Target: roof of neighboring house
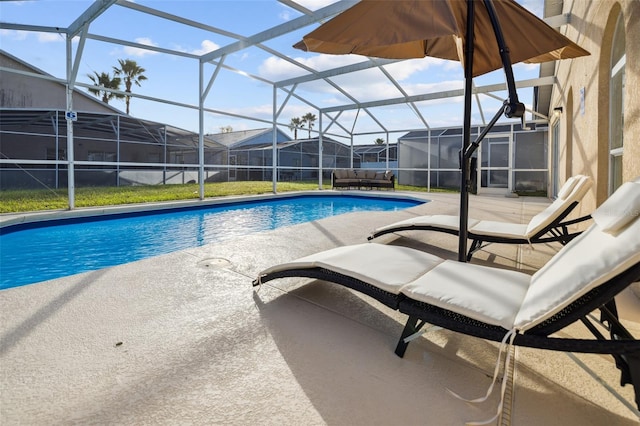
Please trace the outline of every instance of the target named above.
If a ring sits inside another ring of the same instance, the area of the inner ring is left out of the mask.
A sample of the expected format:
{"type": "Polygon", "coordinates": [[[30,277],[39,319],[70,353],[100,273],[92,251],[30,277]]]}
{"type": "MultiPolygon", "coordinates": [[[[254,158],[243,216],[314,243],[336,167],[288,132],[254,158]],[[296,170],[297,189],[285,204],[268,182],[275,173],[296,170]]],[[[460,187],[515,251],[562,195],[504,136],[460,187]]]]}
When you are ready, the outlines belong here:
{"type": "MultiPolygon", "coordinates": [[[[93,111],[84,111],[78,112],[78,120],[74,126],[76,132],[83,131],[105,133],[109,139],[114,133],[114,122],[119,116],[118,125],[121,137],[131,141],[154,141],[158,143],[162,143],[170,141],[173,145],[198,146],[198,134],[193,132],[162,123],[135,118],[89,94],[79,90],[75,89],[74,96],[80,96],[100,107],[93,111]]],[[[50,128],[52,117],[56,117],[60,111],[65,111],[66,105],[61,105],[57,108],[44,108],[40,107],[28,108],[22,108],[4,107],[0,109],[0,122],[5,130],[12,126],[23,128],[26,124],[32,128],[50,128]]],[[[55,84],[59,84],[63,92],[66,86],[56,78],[33,65],[26,62],[0,49],[0,63],[11,68],[12,62],[19,64],[21,70],[50,77],[49,81],[55,84]]],[[[212,138],[204,135],[204,145],[208,148],[225,148],[212,138]]],[[[65,125],[63,114],[61,124],[65,125]]],[[[31,78],[26,73],[25,78],[31,78]]]]}
{"type": "MultiPolygon", "coordinates": [[[[8,68],[11,68],[11,64],[1,60],[3,56],[18,64],[33,73],[50,77],[48,80],[59,85],[61,90],[65,92],[66,88],[65,83],[61,81],[54,76],[27,62],[1,49],[0,48],[0,61],[4,64],[9,65],[8,68]]],[[[126,113],[118,109],[107,103],[103,102],[98,98],[83,91],[74,88],[73,96],[80,96],[92,103],[94,103],[102,109],[98,112],[104,112],[104,109],[108,109],[118,114],[125,115],[126,113]]],[[[60,105],[59,108],[65,109],[67,105],[60,105]]],[[[26,78],[30,78],[27,74],[26,78]]]]}
{"type": "Polygon", "coordinates": [[[272,129],[266,129],[258,129],[239,131],[235,131],[213,134],[208,134],[207,136],[213,139],[217,142],[228,147],[232,147],[234,145],[251,138],[264,133],[272,129]]]}
{"type": "MultiPolygon", "coordinates": [[[[238,150],[267,150],[273,147],[273,142],[245,145],[237,145],[229,149],[238,150]]],[[[277,148],[281,149],[292,146],[307,142],[317,142],[319,138],[313,138],[309,139],[303,139],[289,140],[277,143],[277,148]]],[[[328,142],[338,144],[343,146],[346,148],[350,147],[340,142],[324,136],[323,139],[323,143],[328,142]]]]}
{"type": "MultiPolygon", "coordinates": [[[[272,145],[272,140],[273,128],[260,128],[262,129],[257,129],[227,132],[214,134],[206,135],[218,143],[232,149],[241,147],[267,144],[272,145]]],[[[288,142],[290,139],[285,133],[278,129],[278,143],[288,142]]]]}
{"type": "MultiPolygon", "coordinates": [[[[463,127],[450,127],[448,128],[442,128],[427,130],[410,131],[398,138],[399,141],[410,139],[425,139],[443,136],[447,136],[462,135],[463,131],[463,127]]],[[[545,127],[545,124],[538,124],[532,123],[536,126],[534,128],[531,122],[527,124],[531,129],[523,128],[521,122],[512,122],[510,123],[505,123],[497,124],[491,129],[489,133],[493,133],[508,132],[512,130],[515,132],[528,131],[537,128],[541,128],[545,127]]],[[[478,135],[478,129],[484,130],[485,126],[472,125],[471,128],[471,134],[472,138],[478,135]]]]}
{"type": "MultiPolygon", "coordinates": [[[[168,143],[173,146],[180,145],[190,147],[197,147],[199,140],[198,134],[190,131],[151,121],[139,119],[124,115],[101,113],[84,112],[78,114],[78,119],[74,125],[74,132],[79,135],[86,134],[94,137],[103,133],[106,141],[115,137],[114,128],[119,129],[119,136],[122,141],[153,142],[160,144],[168,143]]],[[[61,127],[66,126],[63,111],[57,110],[25,109],[4,109],[0,110],[0,124],[3,129],[21,131],[27,126],[33,130],[42,129],[42,133],[51,132],[51,123],[56,121],[56,116],[61,127]]],[[[220,149],[224,151],[225,147],[205,135],[204,140],[204,146],[210,149],[220,149]]]]}
{"type": "MultiPolygon", "coordinates": [[[[377,153],[386,150],[386,144],[366,144],[362,145],[354,145],[354,152],[360,155],[368,153],[377,153]]],[[[397,148],[397,143],[389,143],[389,148],[397,148]]]]}

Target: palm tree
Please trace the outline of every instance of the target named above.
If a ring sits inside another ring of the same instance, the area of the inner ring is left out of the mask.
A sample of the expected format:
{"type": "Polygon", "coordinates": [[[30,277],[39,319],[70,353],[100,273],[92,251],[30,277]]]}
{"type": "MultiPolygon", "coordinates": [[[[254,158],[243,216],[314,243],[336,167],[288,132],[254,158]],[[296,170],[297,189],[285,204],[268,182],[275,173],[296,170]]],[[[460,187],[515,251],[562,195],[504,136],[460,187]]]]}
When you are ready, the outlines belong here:
{"type": "Polygon", "coordinates": [[[108,104],[110,100],[115,98],[120,99],[124,97],[124,95],[115,93],[104,89],[111,89],[120,90],[121,80],[119,77],[112,77],[106,72],[99,73],[94,70],[94,75],[90,74],[87,74],[88,77],[97,88],[88,88],[88,91],[99,98],[101,97],[103,102],[108,104]]]}
{"type": "MultiPolygon", "coordinates": [[[[114,71],[116,75],[122,75],[124,78],[125,88],[125,92],[131,93],[132,84],[136,84],[137,86],[141,86],[140,82],[148,79],[144,74],[143,74],[146,70],[138,65],[135,61],[128,59],[124,60],[120,59],[118,60],[120,67],[113,67],[114,71]]],[[[131,96],[125,96],[126,104],[126,113],[129,114],[130,110],[130,100],[131,96]]]]}
{"type": "Polygon", "coordinates": [[[302,124],[307,123],[309,134],[309,140],[311,137],[311,130],[317,118],[315,114],[310,113],[306,113],[302,118],[302,124]]]}
{"type": "Polygon", "coordinates": [[[385,142],[386,141],[382,138],[378,138],[374,140],[375,144],[380,145],[384,144],[385,142]]]}
{"type": "Polygon", "coordinates": [[[289,130],[293,130],[294,134],[294,140],[297,140],[297,133],[298,129],[302,127],[303,123],[302,119],[298,117],[295,117],[291,119],[289,126],[289,130]]]}

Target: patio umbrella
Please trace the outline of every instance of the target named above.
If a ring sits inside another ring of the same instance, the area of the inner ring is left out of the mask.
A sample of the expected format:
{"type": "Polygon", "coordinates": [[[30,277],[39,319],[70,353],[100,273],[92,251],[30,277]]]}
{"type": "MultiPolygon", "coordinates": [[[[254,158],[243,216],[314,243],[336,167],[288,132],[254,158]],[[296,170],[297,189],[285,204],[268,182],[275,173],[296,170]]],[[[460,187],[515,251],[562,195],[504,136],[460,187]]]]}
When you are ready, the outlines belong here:
{"type": "Polygon", "coordinates": [[[511,64],[522,61],[532,63],[584,56],[590,53],[559,33],[513,0],[395,0],[391,1],[363,0],[330,20],[305,36],[294,47],[302,50],[331,54],[357,54],[374,57],[397,59],[421,58],[427,56],[459,61],[464,65],[465,89],[463,139],[461,154],[462,179],[461,184],[459,252],[459,261],[466,261],[468,206],[468,194],[470,178],[469,164],[471,156],[483,138],[503,113],[508,117],[524,117],[525,107],[518,99],[511,64]],[[474,142],[470,143],[472,78],[500,68],[504,69],[509,96],[494,118],[474,142]]]}

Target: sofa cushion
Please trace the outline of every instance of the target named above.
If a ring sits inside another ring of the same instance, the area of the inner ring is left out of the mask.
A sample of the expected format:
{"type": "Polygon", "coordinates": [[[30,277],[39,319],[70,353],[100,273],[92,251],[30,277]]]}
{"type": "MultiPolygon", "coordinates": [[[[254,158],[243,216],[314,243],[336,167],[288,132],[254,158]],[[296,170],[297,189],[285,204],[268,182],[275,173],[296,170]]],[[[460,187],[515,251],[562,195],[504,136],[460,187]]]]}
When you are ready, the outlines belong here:
{"type": "Polygon", "coordinates": [[[363,176],[359,176],[362,178],[367,179],[375,179],[376,177],[376,172],[373,170],[365,170],[363,176]]]}
{"type": "Polygon", "coordinates": [[[344,179],[348,177],[348,171],[343,169],[336,169],[338,170],[334,170],[334,175],[336,179],[344,179]]]}

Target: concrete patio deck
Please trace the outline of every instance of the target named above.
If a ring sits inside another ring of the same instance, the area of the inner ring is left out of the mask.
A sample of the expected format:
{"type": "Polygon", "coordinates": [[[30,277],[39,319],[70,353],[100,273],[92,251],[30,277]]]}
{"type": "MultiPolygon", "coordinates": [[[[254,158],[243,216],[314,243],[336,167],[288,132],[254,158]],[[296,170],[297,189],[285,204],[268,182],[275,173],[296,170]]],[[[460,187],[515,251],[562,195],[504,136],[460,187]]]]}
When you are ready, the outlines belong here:
{"type": "MultiPolygon", "coordinates": [[[[430,203],[398,212],[354,213],[252,235],[124,265],[36,284],[0,291],[1,332],[0,337],[0,425],[100,424],[299,425],[455,425],[492,418],[498,404],[498,391],[486,402],[475,406],[449,396],[446,387],[468,398],[482,397],[489,385],[498,353],[496,344],[444,330],[431,331],[411,343],[404,358],[397,358],[393,351],[406,317],[360,294],[332,284],[306,279],[290,279],[268,282],[255,293],[250,284],[259,271],[273,264],[336,246],[364,242],[373,228],[417,214],[458,214],[457,194],[427,194],[430,203]]],[[[576,355],[579,364],[565,353],[518,348],[515,393],[511,417],[513,425],[638,425],[631,386],[619,387],[619,374],[610,356],[576,355]]],[[[534,272],[561,246],[552,244],[534,246],[492,245],[476,255],[473,262],[534,272]]],[[[472,196],[470,217],[523,222],[549,204],[546,199],[472,196]]],[[[384,236],[375,242],[407,245],[456,259],[457,238],[429,231],[384,236]]],[[[640,335],[638,299],[629,290],[618,299],[624,323],[636,336],[640,335]]],[[[575,324],[562,334],[583,335],[585,328],[575,324]]]]}

